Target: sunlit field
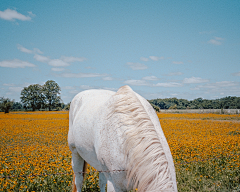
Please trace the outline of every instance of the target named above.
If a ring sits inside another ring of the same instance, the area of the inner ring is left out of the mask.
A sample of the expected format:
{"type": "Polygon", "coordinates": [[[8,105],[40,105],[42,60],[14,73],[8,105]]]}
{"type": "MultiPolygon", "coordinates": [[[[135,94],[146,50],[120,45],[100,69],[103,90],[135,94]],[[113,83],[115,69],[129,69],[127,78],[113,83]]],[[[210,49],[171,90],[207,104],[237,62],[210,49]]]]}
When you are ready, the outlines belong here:
{"type": "MultiPolygon", "coordinates": [[[[71,191],[72,179],[71,154],[67,144],[68,122],[68,112],[15,112],[8,114],[0,113],[0,191],[71,191]]],[[[159,113],[158,115],[164,132],[169,144],[174,160],[177,177],[178,187],[178,191],[240,191],[240,115],[197,114],[169,114],[159,113]]],[[[98,174],[95,169],[89,166],[84,184],[83,191],[99,191],[98,184],[98,174]]]]}

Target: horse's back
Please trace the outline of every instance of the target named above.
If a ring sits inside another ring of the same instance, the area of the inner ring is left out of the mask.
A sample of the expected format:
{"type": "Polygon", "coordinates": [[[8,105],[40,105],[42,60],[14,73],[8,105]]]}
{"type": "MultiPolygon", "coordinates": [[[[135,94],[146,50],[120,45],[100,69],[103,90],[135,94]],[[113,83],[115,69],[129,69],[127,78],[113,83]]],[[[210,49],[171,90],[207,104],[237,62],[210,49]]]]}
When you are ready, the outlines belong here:
{"type": "MultiPolygon", "coordinates": [[[[78,116],[80,111],[84,111],[89,110],[87,111],[91,114],[87,114],[88,116],[95,113],[97,109],[105,103],[115,92],[107,90],[96,90],[92,89],[94,90],[88,90],[78,93],[73,99],[71,103],[69,114],[69,117],[70,123],[73,123],[74,119],[78,116]]],[[[80,114],[82,115],[86,115],[86,112],[82,113],[80,114]]]]}

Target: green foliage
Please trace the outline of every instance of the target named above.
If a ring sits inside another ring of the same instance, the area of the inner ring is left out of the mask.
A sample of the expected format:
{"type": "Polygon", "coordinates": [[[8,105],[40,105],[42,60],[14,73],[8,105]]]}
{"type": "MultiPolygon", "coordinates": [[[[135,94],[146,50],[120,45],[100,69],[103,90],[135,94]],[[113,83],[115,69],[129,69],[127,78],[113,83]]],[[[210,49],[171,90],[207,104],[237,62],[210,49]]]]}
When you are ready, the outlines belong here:
{"type": "Polygon", "coordinates": [[[170,98],[162,99],[157,99],[149,100],[150,104],[152,104],[152,106],[156,106],[160,108],[161,109],[240,109],[240,97],[234,97],[228,96],[230,97],[225,97],[220,99],[212,100],[205,99],[199,98],[189,101],[185,99],[170,98]]]}
{"type": "Polygon", "coordinates": [[[45,100],[42,90],[42,86],[38,84],[34,84],[32,85],[27,86],[29,87],[24,87],[24,88],[21,92],[21,96],[20,98],[22,103],[24,104],[24,108],[27,109],[31,108],[33,112],[34,111],[37,109],[39,110],[44,104],[44,98],[45,100]]]}
{"type": "Polygon", "coordinates": [[[67,103],[66,106],[65,104],[63,109],[67,111],[68,110],[70,109],[70,103],[67,103]]]}
{"type": "MultiPolygon", "coordinates": [[[[52,109],[58,110],[62,110],[64,104],[61,103],[60,90],[61,90],[59,85],[54,81],[53,80],[49,80],[42,86],[38,84],[29,85],[28,87],[24,87],[24,88],[21,92],[21,96],[20,98],[24,108],[29,109],[33,111],[48,108],[49,111],[54,110],[52,109]]],[[[16,104],[18,105],[19,108],[20,104],[16,104]]]]}
{"type": "Polygon", "coordinates": [[[48,80],[42,87],[42,91],[45,98],[45,105],[49,110],[50,111],[55,108],[60,107],[61,105],[60,100],[61,102],[60,91],[61,91],[60,87],[56,82],[52,80],[48,80]]]}
{"type": "Polygon", "coordinates": [[[157,106],[151,103],[150,103],[152,107],[153,107],[156,112],[160,112],[160,108],[157,106]]]}
{"type": "Polygon", "coordinates": [[[18,111],[23,110],[23,106],[22,103],[18,102],[14,102],[12,107],[11,110],[16,111],[18,111]]]}
{"type": "Polygon", "coordinates": [[[0,100],[0,110],[6,112],[4,113],[9,113],[9,111],[12,106],[14,102],[15,101],[12,101],[8,98],[1,97],[0,100]]]}

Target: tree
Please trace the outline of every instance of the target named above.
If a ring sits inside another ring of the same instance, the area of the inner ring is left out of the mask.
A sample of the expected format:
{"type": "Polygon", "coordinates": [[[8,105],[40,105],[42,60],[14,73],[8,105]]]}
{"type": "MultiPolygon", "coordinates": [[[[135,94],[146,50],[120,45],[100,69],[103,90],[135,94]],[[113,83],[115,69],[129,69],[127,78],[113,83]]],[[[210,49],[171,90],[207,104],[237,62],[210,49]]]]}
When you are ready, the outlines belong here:
{"type": "Polygon", "coordinates": [[[23,108],[22,104],[19,102],[14,102],[12,108],[10,109],[15,110],[22,110],[23,108]]]}
{"type": "Polygon", "coordinates": [[[53,80],[49,80],[43,85],[42,89],[45,99],[45,104],[47,108],[48,106],[49,111],[60,106],[61,106],[61,102],[60,93],[61,90],[59,85],[54,81],[53,80]]]}
{"type": "Polygon", "coordinates": [[[9,111],[12,106],[14,102],[12,99],[12,101],[8,98],[1,97],[0,100],[0,110],[6,112],[4,113],[9,113],[9,111]]]}
{"type": "Polygon", "coordinates": [[[20,97],[22,104],[23,102],[24,108],[28,109],[31,108],[33,112],[34,111],[37,109],[39,110],[43,105],[44,103],[44,96],[42,92],[42,86],[38,84],[32,84],[34,85],[30,85],[27,87],[23,87],[25,88],[21,91],[21,95],[23,95],[20,97]]]}

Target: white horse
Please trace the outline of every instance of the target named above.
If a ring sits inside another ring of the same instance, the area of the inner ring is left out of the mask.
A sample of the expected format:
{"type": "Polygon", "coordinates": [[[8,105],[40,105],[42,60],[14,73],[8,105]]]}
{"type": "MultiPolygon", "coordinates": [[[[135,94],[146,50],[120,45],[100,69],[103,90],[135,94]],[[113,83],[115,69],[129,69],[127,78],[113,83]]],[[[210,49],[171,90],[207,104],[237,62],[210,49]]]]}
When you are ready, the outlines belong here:
{"type": "Polygon", "coordinates": [[[123,86],[116,92],[105,90],[89,90],[81,92],[75,96],[71,103],[69,115],[69,126],[68,141],[70,149],[72,153],[72,164],[75,177],[75,187],[78,192],[81,192],[83,180],[83,174],[81,173],[84,169],[85,161],[95,168],[99,171],[99,183],[101,192],[105,192],[105,187],[107,183],[107,192],[117,192],[128,191],[137,188],[141,192],[153,192],[166,191],[177,192],[176,178],[174,165],[171,153],[157,116],[154,110],[151,106],[148,101],[136,93],[128,86],[123,86]]]}

